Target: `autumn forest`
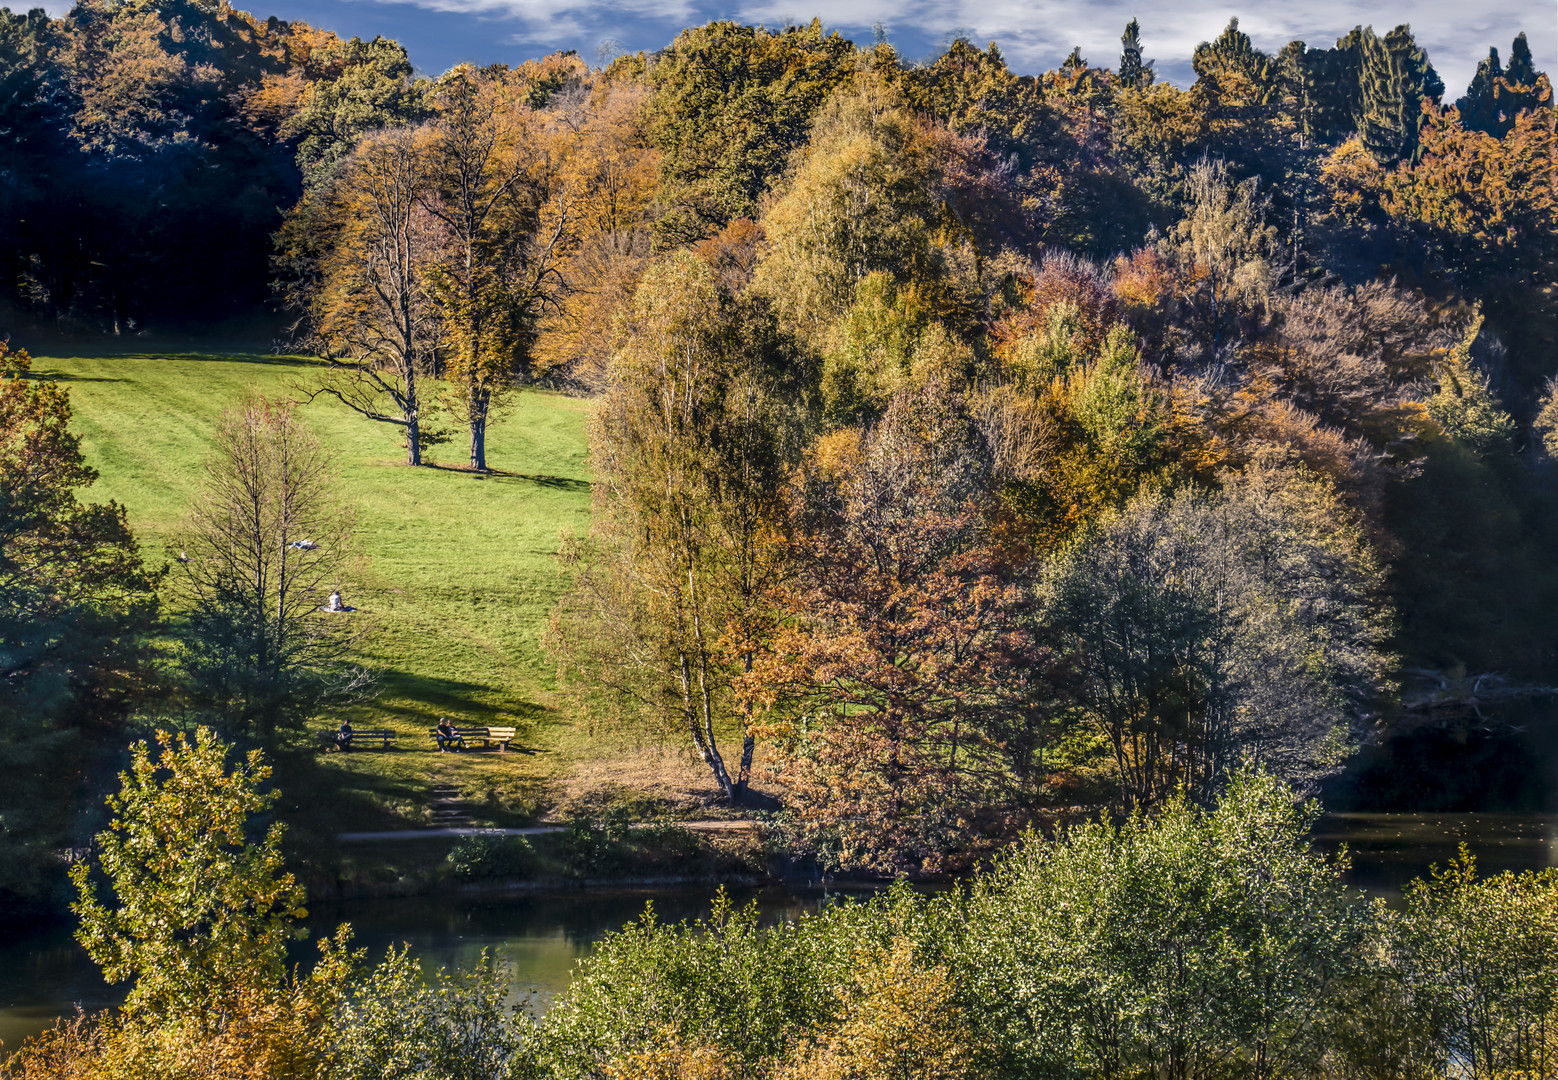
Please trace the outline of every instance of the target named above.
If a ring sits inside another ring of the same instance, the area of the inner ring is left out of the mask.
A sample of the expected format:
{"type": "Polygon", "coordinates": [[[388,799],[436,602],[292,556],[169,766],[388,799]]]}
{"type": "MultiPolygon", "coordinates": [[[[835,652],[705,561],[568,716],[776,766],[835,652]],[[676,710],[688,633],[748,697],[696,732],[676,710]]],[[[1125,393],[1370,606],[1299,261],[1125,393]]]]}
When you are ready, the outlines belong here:
{"type": "Polygon", "coordinates": [[[1357,763],[1402,732],[1498,724],[1497,709],[1551,700],[1558,677],[1558,115],[1524,34],[1481,59],[1469,87],[1446,87],[1405,24],[1262,52],[1234,21],[1194,51],[1191,86],[1156,78],[1149,25],[1124,25],[1118,57],[1070,55],[1041,75],[1015,75],[997,48],[959,39],[925,63],[809,25],[689,27],[659,52],[415,72],[406,50],[199,0],[81,0],[64,16],[0,14],[0,476],[0,716],[54,744],[0,733],[0,757],[41,777],[0,800],[0,900],[48,907],[109,767],[125,767],[110,829],[70,860],[83,945],[134,988],[117,1020],[63,1022],[0,1076],[493,1076],[655,1078],[1558,1076],[1558,877],[1480,878],[1468,857],[1383,907],[1346,890],[1346,862],[1308,847],[1318,803],[1368,783],[1357,763]],[[571,992],[534,1025],[509,1015],[495,967],[426,977],[403,952],[368,970],[343,931],[307,975],[283,969],[285,926],[304,900],[283,865],[269,769],[381,691],[353,626],[318,613],[353,570],[333,460],[301,417],[326,406],[391,440],[402,474],[455,466],[489,475],[520,404],[541,391],[582,404],[589,516],[546,553],[547,611],[527,623],[560,713],[592,738],[668,746],[695,765],[711,811],[761,823],[767,855],[821,873],[900,883],[896,891],[775,930],[726,905],[697,928],[637,922],[581,965],[571,992]],[[31,357],[58,341],[136,353],[159,336],[255,339],[306,366],[286,399],[251,394],[221,416],[206,489],[163,559],[139,547],[124,507],[83,494],[96,476],[72,419],[72,387],[31,357]],[[241,850],[229,900],[191,922],[213,948],[158,937],[186,869],[129,869],[137,837],[159,850],[241,850]],[[220,807],[204,840],[170,806],[220,807]],[[930,896],[903,882],[961,883],[930,896]]]}

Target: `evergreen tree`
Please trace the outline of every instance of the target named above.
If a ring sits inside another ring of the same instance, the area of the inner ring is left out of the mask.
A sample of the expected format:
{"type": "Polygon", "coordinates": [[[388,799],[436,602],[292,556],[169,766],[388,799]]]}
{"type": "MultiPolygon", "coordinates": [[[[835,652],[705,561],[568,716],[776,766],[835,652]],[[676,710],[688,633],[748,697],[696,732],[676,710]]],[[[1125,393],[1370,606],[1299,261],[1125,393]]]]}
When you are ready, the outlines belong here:
{"type": "Polygon", "coordinates": [[[1490,47],[1488,56],[1479,62],[1474,76],[1465,96],[1457,100],[1456,107],[1460,114],[1463,126],[1467,129],[1495,133],[1499,127],[1498,85],[1504,75],[1497,49],[1490,47]]]}
{"type": "Polygon", "coordinates": [[[1359,37],[1359,93],[1357,128],[1364,145],[1381,165],[1391,165],[1402,158],[1416,158],[1419,132],[1423,122],[1422,104],[1425,100],[1436,102],[1443,92],[1443,84],[1430,63],[1426,52],[1415,43],[1409,25],[1402,24],[1382,38],[1367,26],[1359,37]]]}
{"type": "Polygon", "coordinates": [[[1525,32],[1520,32],[1512,43],[1509,66],[1504,73],[1507,83],[1525,86],[1534,86],[1540,73],[1536,70],[1525,32]]]}
{"type": "Polygon", "coordinates": [[[1354,132],[1359,94],[1358,43],[1362,28],[1356,28],[1338,41],[1333,49],[1310,49],[1301,41],[1292,42],[1279,57],[1281,77],[1292,100],[1305,139],[1325,144],[1333,143],[1354,132]]]}
{"type": "Polygon", "coordinates": [[[1139,36],[1139,23],[1134,17],[1127,26],[1121,38],[1122,50],[1118,74],[1118,82],[1123,88],[1139,89],[1145,81],[1150,81],[1150,74],[1144,67],[1142,60],[1142,51],[1139,36]]]}
{"type": "Polygon", "coordinates": [[[1536,70],[1525,34],[1521,32],[1512,44],[1508,69],[1500,67],[1497,49],[1490,48],[1488,58],[1480,62],[1466,95],[1455,103],[1465,129],[1485,132],[1500,140],[1514,128],[1516,118],[1520,113],[1549,104],[1540,85],[1541,73],[1536,70]]]}
{"type": "Polygon", "coordinates": [[[1191,62],[1198,78],[1196,83],[1214,102],[1235,108],[1268,105],[1272,99],[1277,77],[1277,66],[1272,58],[1254,47],[1250,38],[1239,29],[1238,19],[1234,17],[1216,41],[1198,44],[1191,62]]]}

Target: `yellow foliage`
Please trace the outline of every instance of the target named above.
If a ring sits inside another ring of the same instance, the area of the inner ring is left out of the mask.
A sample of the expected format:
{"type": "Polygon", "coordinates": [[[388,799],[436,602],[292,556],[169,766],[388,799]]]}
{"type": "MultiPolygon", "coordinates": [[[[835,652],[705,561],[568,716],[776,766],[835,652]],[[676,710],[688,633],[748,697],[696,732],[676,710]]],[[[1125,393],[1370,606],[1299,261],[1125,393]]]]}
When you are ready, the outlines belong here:
{"type": "Polygon", "coordinates": [[[731,1075],[726,1069],[722,1054],[716,1048],[685,1044],[674,1030],[663,1031],[661,1044],[653,1049],[639,1052],[605,1066],[605,1072],[609,1080],[724,1080],[731,1075]]]}
{"type": "Polygon", "coordinates": [[[888,949],[861,952],[853,987],[845,991],[841,1019],[813,1041],[799,1048],[790,1064],[779,1073],[780,1080],[960,1080],[973,1076],[977,1034],[958,1003],[958,983],[946,966],[920,964],[911,943],[900,936],[888,949]]]}
{"type": "Polygon", "coordinates": [[[1558,376],[1548,381],[1546,395],[1540,404],[1535,424],[1536,431],[1540,434],[1544,447],[1551,456],[1558,457],[1558,376]]]}
{"type": "Polygon", "coordinates": [[[817,468],[828,476],[842,477],[860,462],[862,453],[861,434],[859,428],[847,427],[818,436],[812,447],[813,460],[817,468]]]}
{"type": "Polygon", "coordinates": [[[1204,105],[1193,91],[1180,89],[1168,83],[1155,83],[1144,88],[1123,90],[1115,96],[1115,134],[1125,146],[1154,160],[1166,162],[1183,159],[1190,149],[1206,137],[1207,121],[1204,105]]]}
{"type": "Polygon", "coordinates": [[[1346,222],[1356,222],[1377,202],[1385,180],[1385,174],[1359,137],[1353,136],[1339,145],[1321,164],[1321,180],[1330,191],[1332,207],[1346,222]]]}
{"type": "Polygon", "coordinates": [[[577,238],[558,265],[558,274],[569,285],[541,314],[533,358],[537,370],[565,373],[589,386],[599,385],[612,352],[621,343],[616,333],[620,314],[628,308],[651,251],[647,217],[658,192],[659,153],[645,145],[641,121],[647,90],[633,83],[617,82],[578,94],[548,112],[554,119],[547,135],[555,171],[552,193],[541,209],[543,233],[567,230],[577,238]]]}

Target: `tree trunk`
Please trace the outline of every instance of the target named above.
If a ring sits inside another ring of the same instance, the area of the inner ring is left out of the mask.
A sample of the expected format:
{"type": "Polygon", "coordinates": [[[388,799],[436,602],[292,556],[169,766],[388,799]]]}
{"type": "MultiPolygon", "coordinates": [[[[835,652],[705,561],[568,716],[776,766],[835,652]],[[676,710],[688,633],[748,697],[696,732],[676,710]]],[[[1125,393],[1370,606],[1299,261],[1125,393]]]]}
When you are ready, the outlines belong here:
{"type": "Polygon", "coordinates": [[[403,355],[403,370],[405,385],[405,392],[403,402],[403,415],[406,423],[407,463],[411,466],[420,466],[422,462],[420,439],[420,404],[415,366],[408,358],[409,351],[403,355]]]}
{"type": "Polygon", "coordinates": [[[472,470],[483,472],[488,471],[485,450],[485,434],[491,395],[485,391],[473,388],[470,394],[470,460],[469,465],[472,470]]]}
{"type": "Polygon", "coordinates": [[[472,420],[470,426],[470,460],[469,465],[472,470],[480,472],[488,471],[485,454],[485,432],[486,422],[484,418],[480,420],[472,420]]]}
{"type": "Polygon", "coordinates": [[[738,776],[734,786],[734,793],[732,801],[737,804],[745,802],[746,797],[749,786],[750,776],[755,747],[755,737],[749,732],[744,735],[738,776]]]}
{"type": "Polygon", "coordinates": [[[740,801],[740,796],[731,780],[718,749],[711,741],[703,744],[705,761],[710,767],[728,803],[733,806],[738,805],[740,801]]]}

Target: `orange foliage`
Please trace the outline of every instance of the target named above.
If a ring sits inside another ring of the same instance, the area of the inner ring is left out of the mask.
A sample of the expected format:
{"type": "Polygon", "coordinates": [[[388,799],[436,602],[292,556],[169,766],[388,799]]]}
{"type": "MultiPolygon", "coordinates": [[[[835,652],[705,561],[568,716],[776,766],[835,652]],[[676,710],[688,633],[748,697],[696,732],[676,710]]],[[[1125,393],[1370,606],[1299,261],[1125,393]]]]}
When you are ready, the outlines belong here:
{"type": "MultiPolygon", "coordinates": [[[[1462,127],[1458,112],[1452,108],[1441,113],[1425,102],[1426,122],[1421,136],[1422,158],[1416,166],[1399,169],[1385,178],[1382,205],[1393,217],[1427,226],[1461,242],[1465,262],[1508,260],[1535,246],[1551,249],[1553,233],[1558,232],[1558,132],[1552,107],[1538,108],[1519,113],[1502,141],[1486,133],[1462,127]]],[[[1538,79],[1539,98],[1551,105],[1552,91],[1545,75],[1538,79]]]]}
{"type": "Polygon", "coordinates": [[[1065,254],[1049,254],[1037,268],[1018,277],[1015,283],[1020,295],[1020,302],[998,320],[992,332],[997,353],[1009,350],[1018,339],[1046,332],[1057,305],[1070,304],[1075,310],[1080,321],[1071,345],[1081,353],[1092,354],[1102,347],[1109,328],[1119,321],[1119,307],[1107,281],[1087,262],[1065,254]]]}

